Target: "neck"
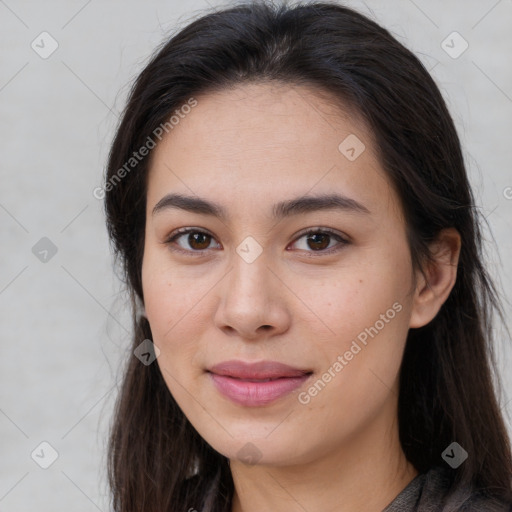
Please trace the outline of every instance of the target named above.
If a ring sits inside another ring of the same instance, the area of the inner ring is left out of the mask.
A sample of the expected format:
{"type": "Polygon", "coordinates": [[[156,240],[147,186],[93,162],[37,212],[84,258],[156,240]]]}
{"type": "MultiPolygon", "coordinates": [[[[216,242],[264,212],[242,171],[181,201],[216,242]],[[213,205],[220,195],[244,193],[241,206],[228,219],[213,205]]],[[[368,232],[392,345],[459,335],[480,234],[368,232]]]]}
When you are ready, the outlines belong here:
{"type": "Polygon", "coordinates": [[[259,512],[263,510],[271,510],[275,512],[314,510],[345,512],[373,511],[378,512],[387,506],[407,485],[419,472],[407,461],[400,445],[396,421],[391,418],[391,424],[382,418],[352,437],[336,450],[294,466],[267,466],[263,465],[247,466],[236,460],[231,461],[230,465],[235,487],[232,512],[259,512]]]}

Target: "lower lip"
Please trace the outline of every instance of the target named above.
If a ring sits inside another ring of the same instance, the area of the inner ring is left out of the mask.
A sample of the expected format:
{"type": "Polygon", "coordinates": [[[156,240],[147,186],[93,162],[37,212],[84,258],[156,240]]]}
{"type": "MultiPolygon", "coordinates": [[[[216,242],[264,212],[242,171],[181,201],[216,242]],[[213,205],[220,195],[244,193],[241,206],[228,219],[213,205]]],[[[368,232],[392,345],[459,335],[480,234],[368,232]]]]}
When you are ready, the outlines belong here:
{"type": "Polygon", "coordinates": [[[232,377],[219,375],[210,373],[210,376],[219,392],[223,395],[239,405],[251,407],[264,406],[290,393],[302,385],[310,376],[309,374],[298,377],[289,377],[263,382],[251,382],[238,379],[232,377]]]}

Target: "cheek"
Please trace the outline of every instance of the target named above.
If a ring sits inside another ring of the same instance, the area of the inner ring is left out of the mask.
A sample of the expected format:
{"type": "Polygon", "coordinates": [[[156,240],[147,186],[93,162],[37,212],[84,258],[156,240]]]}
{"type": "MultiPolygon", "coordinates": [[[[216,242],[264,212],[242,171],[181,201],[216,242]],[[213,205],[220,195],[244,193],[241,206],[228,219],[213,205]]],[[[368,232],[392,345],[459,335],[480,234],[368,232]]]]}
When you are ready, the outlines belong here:
{"type": "Polygon", "coordinates": [[[151,324],[154,335],[158,334],[161,339],[165,338],[165,333],[170,333],[179,325],[195,314],[195,309],[208,287],[208,283],[199,276],[193,279],[188,278],[183,271],[177,270],[175,265],[172,265],[170,258],[165,250],[150,245],[146,247],[142,267],[142,285],[146,312],[151,324]]]}
{"type": "MultiPolygon", "coordinates": [[[[408,308],[410,300],[409,293],[411,282],[407,270],[409,263],[406,255],[401,262],[396,258],[383,258],[381,253],[379,262],[374,258],[361,258],[357,264],[346,265],[322,279],[308,278],[297,276],[293,278],[295,294],[316,314],[313,320],[326,335],[346,343],[354,338],[361,332],[378,322],[377,327],[381,327],[384,320],[387,331],[390,324],[407,323],[405,312],[408,308]],[[399,316],[395,313],[397,308],[403,310],[399,316]],[[400,304],[393,309],[395,303],[400,304]],[[382,321],[381,315],[386,315],[382,321]]],[[[295,310],[299,313],[304,307],[295,310]]]]}
{"type": "Polygon", "coordinates": [[[351,394],[342,400],[349,405],[359,409],[358,401],[362,399],[366,403],[381,399],[394,385],[401,362],[408,330],[411,309],[409,261],[407,250],[402,253],[398,251],[388,258],[382,251],[379,258],[362,258],[358,264],[350,265],[336,273],[336,278],[322,281],[316,287],[306,286],[305,280],[299,281],[303,286],[297,291],[304,302],[311,305],[317,316],[316,328],[308,327],[314,333],[323,332],[327,334],[320,339],[316,335],[310,338],[317,346],[316,354],[322,354],[321,379],[332,392],[324,394],[324,399],[317,400],[318,404],[349,389],[351,394]]]}
{"type": "Polygon", "coordinates": [[[182,369],[190,366],[190,362],[196,353],[194,342],[195,336],[191,336],[191,329],[195,330],[196,335],[202,324],[199,319],[201,299],[205,292],[202,285],[198,283],[193,286],[178,277],[175,271],[163,257],[148,252],[144,259],[142,270],[142,278],[145,308],[150,325],[154,343],[161,351],[158,361],[159,365],[174,375],[180,374],[182,369]]]}

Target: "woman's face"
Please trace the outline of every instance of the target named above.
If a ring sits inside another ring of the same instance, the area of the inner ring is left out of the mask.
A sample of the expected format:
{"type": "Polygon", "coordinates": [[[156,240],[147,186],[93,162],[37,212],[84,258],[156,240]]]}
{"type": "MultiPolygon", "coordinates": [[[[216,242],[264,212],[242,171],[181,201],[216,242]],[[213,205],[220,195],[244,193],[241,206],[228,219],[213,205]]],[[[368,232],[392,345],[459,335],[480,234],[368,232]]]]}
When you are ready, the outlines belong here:
{"type": "Polygon", "coordinates": [[[198,104],[180,120],[153,151],[148,179],[146,235],[142,273],[145,307],[155,344],[161,352],[157,361],[170,392],[199,434],[214,448],[231,459],[278,465],[305,463],[326,454],[336,453],[370,432],[384,438],[396,420],[398,374],[413,307],[413,274],[400,203],[377,159],[371,137],[364,124],[347,112],[343,113],[309,89],[287,85],[252,84],[197,97],[198,104]]]}

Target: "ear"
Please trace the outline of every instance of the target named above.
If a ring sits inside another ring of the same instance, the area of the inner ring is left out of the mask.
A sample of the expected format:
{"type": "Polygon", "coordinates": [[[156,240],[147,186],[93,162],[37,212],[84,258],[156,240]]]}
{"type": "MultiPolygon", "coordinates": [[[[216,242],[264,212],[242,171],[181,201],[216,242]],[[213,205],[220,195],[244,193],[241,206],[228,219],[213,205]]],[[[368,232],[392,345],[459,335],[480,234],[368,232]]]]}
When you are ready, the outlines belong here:
{"type": "Polygon", "coordinates": [[[435,317],[448,297],[455,283],[461,245],[461,236],[455,228],[448,228],[441,231],[436,239],[430,246],[433,261],[428,263],[422,272],[418,270],[416,274],[416,284],[409,328],[417,328],[426,325],[435,317]]]}

